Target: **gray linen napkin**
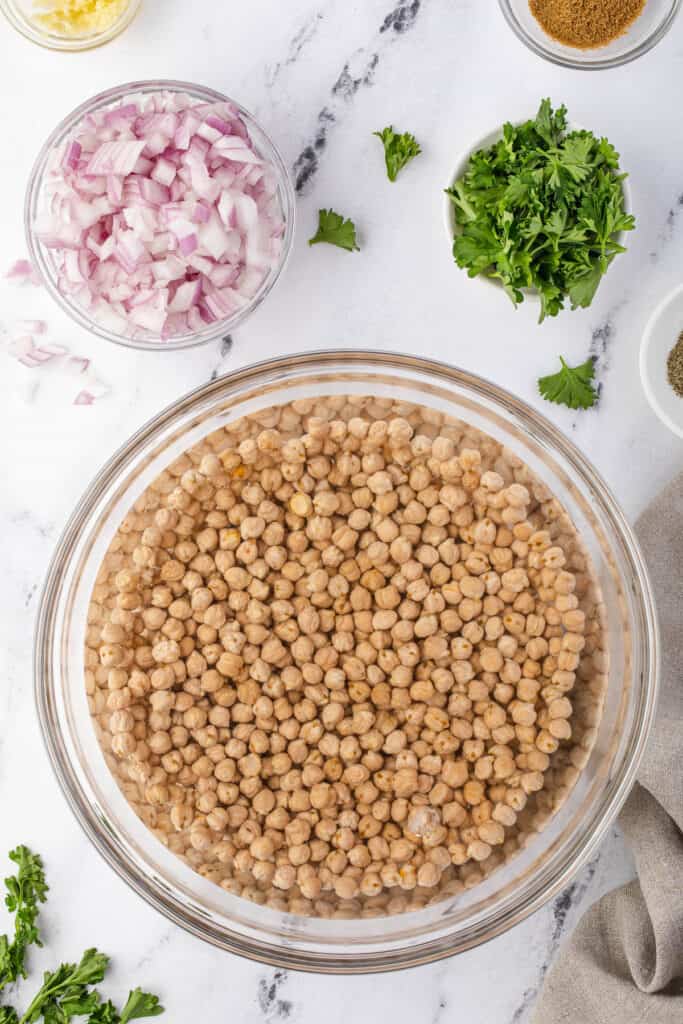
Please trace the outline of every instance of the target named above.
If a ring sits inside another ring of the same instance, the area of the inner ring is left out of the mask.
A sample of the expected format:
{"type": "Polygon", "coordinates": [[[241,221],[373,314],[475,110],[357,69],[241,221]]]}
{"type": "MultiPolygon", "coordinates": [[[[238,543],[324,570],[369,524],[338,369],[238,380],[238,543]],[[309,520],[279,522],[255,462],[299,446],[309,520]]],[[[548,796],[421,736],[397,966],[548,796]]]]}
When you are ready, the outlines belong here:
{"type": "Polygon", "coordinates": [[[683,1024],[683,574],[679,565],[683,548],[683,474],[658,496],[637,523],[637,531],[653,583],[660,621],[663,657],[662,692],[653,733],[636,784],[621,814],[620,823],[634,856],[638,879],[603,898],[585,914],[548,977],[533,1016],[534,1024],[683,1024]]]}

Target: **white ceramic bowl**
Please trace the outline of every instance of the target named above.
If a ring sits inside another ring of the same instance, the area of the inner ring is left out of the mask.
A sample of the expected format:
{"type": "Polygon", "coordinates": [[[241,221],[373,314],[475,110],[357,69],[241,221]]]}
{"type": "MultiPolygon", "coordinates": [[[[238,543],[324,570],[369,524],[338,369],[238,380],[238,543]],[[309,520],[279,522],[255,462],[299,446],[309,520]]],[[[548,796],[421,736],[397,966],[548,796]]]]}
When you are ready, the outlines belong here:
{"type": "Polygon", "coordinates": [[[667,358],[683,329],[683,285],[680,285],[663,300],[650,317],[643,335],[640,351],[640,373],[644,391],[653,410],[661,421],[677,436],[683,438],[683,397],[678,396],[667,380],[667,358]]]}
{"type": "MultiPolygon", "coordinates": [[[[503,130],[502,126],[483,136],[462,155],[457,162],[448,182],[449,188],[465,174],[471,158],[474,153],[482,149],[488,149],[503,137],[503,130]]],[[[451,253],[454,237],[462,232],[462,226],[456,223],[454,204],[444,191],[442,210],[444,225],[451,253]]],[[[624,198],[624,207],[627,213],[632,212],[632,203],[631,192],[627,180],[622,183],[624,198]]],[[[481,274],[475,279],[502,292],[503,285],[497,280],[481,274]]],[[[538,292],[534,289],[522,288],[526,301],[539,302],[538,292]]],[[[626,232],[620,232],[617,236],[617,240],[620,245],[625,245],[626,232]]],[[[583,126],[572,123],[568,124],[568,131],[582,130],[583,126]]]]}

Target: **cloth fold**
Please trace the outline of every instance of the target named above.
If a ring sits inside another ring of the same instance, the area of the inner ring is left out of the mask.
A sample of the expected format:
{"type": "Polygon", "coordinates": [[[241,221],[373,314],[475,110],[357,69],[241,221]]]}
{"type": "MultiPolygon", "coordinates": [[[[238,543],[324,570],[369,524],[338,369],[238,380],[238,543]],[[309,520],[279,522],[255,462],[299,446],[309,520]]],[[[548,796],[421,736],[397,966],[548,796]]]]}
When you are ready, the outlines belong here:
{"type": "Polygon", "coordinates": [[[683,1024],[683,577],[677,557],[683,552],[683,473],[655,499],[637,523],[636,528],[653,584],[660,622],[662,653],[662,690],[653,731],[635,786],[622,811],[620,823],[634,856],[637,879],[602,898],[585,914],[551,970],[533,1014],[534,1024],[683,1024]]]}

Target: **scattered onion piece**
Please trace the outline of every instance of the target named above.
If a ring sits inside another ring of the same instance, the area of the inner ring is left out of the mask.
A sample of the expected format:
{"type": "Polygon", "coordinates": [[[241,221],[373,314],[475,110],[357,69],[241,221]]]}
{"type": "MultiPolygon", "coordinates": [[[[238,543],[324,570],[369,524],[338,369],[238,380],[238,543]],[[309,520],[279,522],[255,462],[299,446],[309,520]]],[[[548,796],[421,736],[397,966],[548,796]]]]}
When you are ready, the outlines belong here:
{"type": "Polygon", "coordinates": [[[20,259],[13,263],[4,275],[6,279],[14,281],[20,284],[29,284],[39,286],[43,283],[40,276],[29,260],[25,259],[20,259]]]}
{"type": "Polygon", "coordinates": [[[183,93],[165,92],[128,96],[120,104],[88,114],[67,140],[51,152],[46,171],[41,213],[34,227],[37,239],[52,252],[59,290],[104,329],[127,337],[164,341],[176,335],[196,332],[248,305],[278,262],[285,228],[275,168],[259,155],[236,108],[229,101],[202,102],[183,93]]]}
{"type": "Polygon", "coordinates": [[[19,320],[14,325],[13,334],[17,335],[26,334],[34,335],[47,333],[47,323],[43,320],[19,320]]]}
{"type": "Polygon", "coordinates": [[[84,373],[89,369],[91,362],[90,360],[84,357],[76,356],[71,356],[66,360],[65,370],[70,373],[76,375],[84,373]]]}
{"type": "Polygon", "coordinates": [[[29,383],[35,376],[32,371],[48,368],[59,376],[78,377],[80,388],[72,403],[78,405],[92,405],[95,401],[108,393],[110,388],[95,375],[90,358],[70,354],[70,350],[65,346],[42,340],[37,344],[34,334],[44,334],[48,325],[43,321],[20,320],[13,324],[7,334],[9,340],[4,346],[6,353],[25,369],[24,389],[27,400],[32,400],[38,387],[37,381],[29,383]],[[33,333],[28,333],[28,328],[33,328],[33,333]]]}
{"type": "Polygon", "coordinates": [[[86,385],[76,396],[73,403],[75,405],[92,405],[100,398],[109,393],[110,388],[97,378],[91,368],[85,368],[85,372],[87,380],[86,385]]]}
{"type": "Polygon", "coordinates": [[[23,365],[30,368],[37,368],[58,357],[65,355],[68,350],[64,346],[48,344],[36,345],[31,335],[23,335],[13,339],[10,344],[8,350],[23,365]]]}

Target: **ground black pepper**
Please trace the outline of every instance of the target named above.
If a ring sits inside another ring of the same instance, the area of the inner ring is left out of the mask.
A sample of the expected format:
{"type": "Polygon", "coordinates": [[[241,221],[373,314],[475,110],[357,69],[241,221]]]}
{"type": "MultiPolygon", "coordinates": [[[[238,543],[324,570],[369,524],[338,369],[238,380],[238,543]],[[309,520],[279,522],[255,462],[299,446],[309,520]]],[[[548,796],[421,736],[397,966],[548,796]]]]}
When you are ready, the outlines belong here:
{"type": "Polygon", "coordinates": [[[667,359],[667,376],[670,384],[678,396],[683,397],[683,332],[682,330],[677,342],[671,350],[667,359]]]}
{"type": "Polygon", "coordinates": [[[625,32],[628,28],[642,13],[646,0],[529,0],[530,10],[546,33],[560,42],[576,48],[589,49],[605,46],[625,32]]]}

